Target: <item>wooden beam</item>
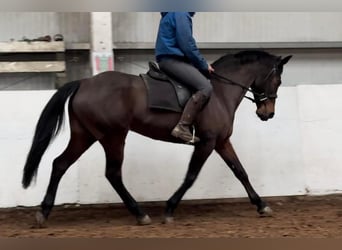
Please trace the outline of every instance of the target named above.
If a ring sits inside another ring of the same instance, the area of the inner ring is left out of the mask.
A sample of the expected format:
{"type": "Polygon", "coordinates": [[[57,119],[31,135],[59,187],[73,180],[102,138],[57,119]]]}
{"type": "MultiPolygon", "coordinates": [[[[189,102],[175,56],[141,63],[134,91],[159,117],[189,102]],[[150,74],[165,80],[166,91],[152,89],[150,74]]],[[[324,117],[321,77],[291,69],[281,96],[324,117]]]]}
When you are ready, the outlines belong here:
{"type": "Polygon", "coordinates": [[[14,42],[0,42],[0,53],[21,53],[42,52],[65,52],[65,45],[63,41],[42,42],[38,41],[30,42],[23,41],[23,42],[16,41],[14,42]]]}
{"type": "Polygon", "coordinates": [[[0,62],[0,73],[9,73],[28,72],[61,72],[65,71],[65,62],[63,61],[29,61],[27,62],[0,62]]]}

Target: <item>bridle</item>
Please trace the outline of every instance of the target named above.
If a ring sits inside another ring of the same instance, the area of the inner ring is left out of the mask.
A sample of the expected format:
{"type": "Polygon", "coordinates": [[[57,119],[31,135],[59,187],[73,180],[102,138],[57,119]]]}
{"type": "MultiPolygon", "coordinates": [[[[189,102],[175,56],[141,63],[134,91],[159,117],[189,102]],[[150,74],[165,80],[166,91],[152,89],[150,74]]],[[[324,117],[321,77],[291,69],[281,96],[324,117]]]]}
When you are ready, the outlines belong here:
{"type": "MultiPolygon", "coordinates": [[[[219,79],[223,80],[229,84],[233,85],[238,86],[243,89],[253,94],[254,98],[252,98],[248,96],[245,95],[244,97],[254,103],[259,103],[265,101],[269,99],[275,99],[277,98],[277,94],[276,93],[266,94],[265,92],[259,93],[252,89],[252,87],[245,87],[245,86],[230,79],[220,75],[215,72],[212,72],[211,75],[212,75],[219,79]]],[[[277,72],[277,66],[274,65],[272,69],[270,70],[266,76],[263,81],[267,81],[271,76],[277,72]]],[[[251,85],[252,86],[253,86],[255,82],[255,79],[251,85]]]]}

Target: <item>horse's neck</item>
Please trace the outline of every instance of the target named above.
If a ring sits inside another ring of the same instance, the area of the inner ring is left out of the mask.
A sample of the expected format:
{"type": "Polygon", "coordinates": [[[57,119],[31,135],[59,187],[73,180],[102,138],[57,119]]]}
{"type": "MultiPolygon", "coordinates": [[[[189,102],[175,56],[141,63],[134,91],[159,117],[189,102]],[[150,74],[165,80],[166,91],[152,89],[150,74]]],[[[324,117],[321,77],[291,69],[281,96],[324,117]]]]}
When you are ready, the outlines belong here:
{"type": "MultiPolygon", "coordinates": [[[[246,90],[239,86],[231,84],[225,81],[215,79],[213,82],[215,93],[218,97],[225,107],[228,113],[234,114],[236,110],[240,104],[243,98],[246,93],[246,90]]],[[[238,71],[232,72],[224,72],[220,73],[219,70],[217,73],[222,76],[237,83],[242,85],[247,88],[250,86],[254,79],[254,75],[242,68],[238,71]]]]}

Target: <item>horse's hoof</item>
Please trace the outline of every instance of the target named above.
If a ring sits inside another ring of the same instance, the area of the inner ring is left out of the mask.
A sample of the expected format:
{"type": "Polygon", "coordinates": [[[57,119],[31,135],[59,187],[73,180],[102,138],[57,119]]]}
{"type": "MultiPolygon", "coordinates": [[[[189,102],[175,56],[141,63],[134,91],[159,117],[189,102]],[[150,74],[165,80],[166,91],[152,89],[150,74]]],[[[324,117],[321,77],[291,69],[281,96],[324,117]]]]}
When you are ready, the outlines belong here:
{"type": "Polygon", "coordinates": [[[166,216],[164,219],[163,223],[166,224],[170,224],[174,223],[174,217],[166,216]]]}
{"type": "Polygon", "coordinates": [[[43,214],[39,211],[37,213],[36,211],[35,220],[36,218],[37,227],[40,228],[45,228],[46,226],[46,220],[43,214]]]}
{"type": "Polygon", "coordinates": [[[151,224],[152,221],[148,215],[143,215],[145,216],[139,217],[138,216],[137,221],[138,225],[147,225],[151,224]]]}
{"type": "Polygon", "coordinates": [[[273,210],[268,206],[265,207],[259,211],[260,217],[269,217],[273,216],[273,210]]]}

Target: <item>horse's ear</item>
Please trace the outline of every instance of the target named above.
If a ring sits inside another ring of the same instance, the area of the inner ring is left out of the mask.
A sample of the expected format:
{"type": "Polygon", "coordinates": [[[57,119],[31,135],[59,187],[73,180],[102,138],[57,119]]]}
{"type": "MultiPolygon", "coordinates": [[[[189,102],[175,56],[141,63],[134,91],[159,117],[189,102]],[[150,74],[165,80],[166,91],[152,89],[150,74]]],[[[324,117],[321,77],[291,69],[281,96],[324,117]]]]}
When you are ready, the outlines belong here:
{"type": "Polygon", "coordinates": [[[281,60],[280,64],[283,65],[285,65],[292,57],[292,55],[288,55],[290,56],[286,56],[285,58],[281,59],[281,60]]]}

